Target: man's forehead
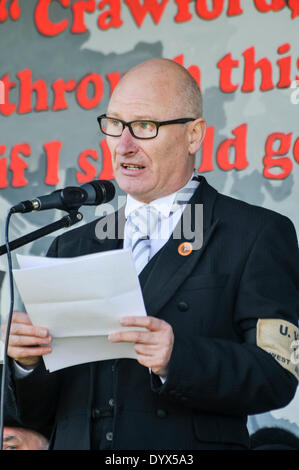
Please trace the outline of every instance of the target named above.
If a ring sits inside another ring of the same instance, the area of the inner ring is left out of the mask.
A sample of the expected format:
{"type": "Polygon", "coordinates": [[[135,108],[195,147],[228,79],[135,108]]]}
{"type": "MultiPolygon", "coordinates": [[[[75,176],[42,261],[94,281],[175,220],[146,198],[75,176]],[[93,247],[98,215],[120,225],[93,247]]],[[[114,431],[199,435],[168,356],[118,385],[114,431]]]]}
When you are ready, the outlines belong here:
{"type": "Polygon", "coordinates": [[[136,90],[132,90],[132,93],[126,93],[124,89],[122,93],[117,93],[113,96],[112,96],[108,106],[109,115],[113,114],[114,117],[122,118],[123,113],[128,114],[134,114],[134,119],[142,119],[153,118],[153,114],[161,108],[165,108],[158,96],[154,95],[149,92],[140,93],[136,90]]]}
{"type": "MultiPolygon", "coordinates": [[[[188,72],[185,68],[171,60],[165,59],[152,59],[141,63],[127,71],[122,77],[117,85],[116,89],[120,86],[127,86],[139,84],[155,89],[158,85],[163,86],[167,82],[168,87],[177,86],[177,83],[181,81],[188,72]]],[[[165,91],[170,92],[167,88],[165,91]]]]}
{"type": "Polygon", "coordinates": [[[147,77],[133,77],[135,78],[125,80],[125,81],[119,83],[115,89],[111,97],[111,101],[118,100],[127,100],[131,98],[138,102],[146,102],[152,99],[160,100],[163,95],[165,99],[171,96],[172,91],[173,87],[173,83],[169,83],[168,81],[162,81],[161,78],[153,79],[152,80],[147,77]]]}
{"type": "Polygon", "coordinates": [[[162,110],[169,109],[171,110],[178,105],[179,99],[177,91],[174,82],[170,82],[160,77],[154,78],[138,76],[134,74],[132,80],[128,78],[120,83],[115,89],[110,99],[108,106],[109,111],[116,114],[125,110],[134,112],[134,119],[145,119],[149,118],[154,119],[156,114],[157,120],[162,110]]]}

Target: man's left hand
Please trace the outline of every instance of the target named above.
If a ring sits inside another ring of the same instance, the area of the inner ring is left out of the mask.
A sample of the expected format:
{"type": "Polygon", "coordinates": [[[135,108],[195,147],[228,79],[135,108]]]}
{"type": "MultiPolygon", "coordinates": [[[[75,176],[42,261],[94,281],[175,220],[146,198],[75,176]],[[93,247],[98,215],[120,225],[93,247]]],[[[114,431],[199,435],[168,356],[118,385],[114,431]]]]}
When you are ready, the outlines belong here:
{"type": "Polygon", "coordinates": [[[147,331],[138,330],[126,331],[122,331],[110,334],[107,338],[112,342],[131,342],[135,343],[135,350],[137,354],[137,359],[140,364],[151,369],[153,373],[162,377],[167,377],[168,365],[172,352],[174,341],[174,335],[171,325],[163,320],[149,316],[133,316],[123,318],[120,322],[122,326],[139,327],[144,327],[147,331]]]}

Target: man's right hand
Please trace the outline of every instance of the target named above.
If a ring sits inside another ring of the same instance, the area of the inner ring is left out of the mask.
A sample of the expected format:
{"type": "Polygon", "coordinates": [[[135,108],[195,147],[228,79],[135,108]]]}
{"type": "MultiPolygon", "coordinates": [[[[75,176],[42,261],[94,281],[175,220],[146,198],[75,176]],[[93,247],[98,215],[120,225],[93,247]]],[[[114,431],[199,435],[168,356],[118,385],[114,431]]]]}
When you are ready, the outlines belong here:
{"type": "MultiPolygon", "coordinates": [[[[51,348],[49,345],[52,339],[49,334],[47,329],[39,326],[34,326],[29,318],[28,314],[20,311],[16,311],[13,313],[10,331],[7,354],[16,361],[23,367],[27,369],[35,367],[38,363],[42,355],[47,354],[51,352],[51,348]]],[[[7,321],[2,328],[2,340],[4,343],[7,327],[7,321]]]]}

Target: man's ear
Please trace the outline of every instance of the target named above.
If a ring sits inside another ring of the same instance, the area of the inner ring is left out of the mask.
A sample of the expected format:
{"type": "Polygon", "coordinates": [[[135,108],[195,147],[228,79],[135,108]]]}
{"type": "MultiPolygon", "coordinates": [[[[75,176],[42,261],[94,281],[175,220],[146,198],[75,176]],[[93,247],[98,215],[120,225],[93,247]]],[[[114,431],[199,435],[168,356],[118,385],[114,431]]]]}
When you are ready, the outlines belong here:
{"type": "Polygon", "coordinates": [[[190,122],[189,133],[189,154],[193,155],[197,154],[196,153],[200,148],[204,139],[206,131],[206,122],[203,118],[199,118],[194,121],[190,122]]]}

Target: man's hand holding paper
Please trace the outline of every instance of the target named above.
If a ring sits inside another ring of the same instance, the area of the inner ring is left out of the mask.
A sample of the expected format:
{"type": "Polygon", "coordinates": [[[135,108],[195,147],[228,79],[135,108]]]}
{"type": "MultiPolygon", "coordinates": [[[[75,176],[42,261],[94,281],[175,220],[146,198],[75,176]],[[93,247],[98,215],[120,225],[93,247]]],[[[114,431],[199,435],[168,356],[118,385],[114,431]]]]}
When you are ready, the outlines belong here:
{"type": "Polygon", "coordinates": [[[167,375],[168,369],[168,365],[172,352],[174,340],[174,335],[171,325],[165,321],[154,317],[146,316],[140,317],[126,317],[121,320],[122,326],[141,327],[146,328],[146,331],[120,331],[109,335],[109,340],[112,342],[130,342],[134,343],[134,347],[137,354],[137,360],[142,365],[148,367],[157,375],[164,377],[167,375]]]}
{"type": "MultiPolygon", "coordinates": [[[[51,352],[50,344],[52,339],[47,329],[42,327],[33,325],[27,313],[18,311],[15,311],[12,318],[8,348],[8,355],[22,365],[23,368],[32,368],[36,366],[40,359],[40,357],[51,352]]],[[[2,327],[2,339],[4,340],[6,334],[7,324],[2,327]]]]}
{"type": "Polygon", "coordinates": [[[30,367],[35,366],[42,355],[47,369],[51,372],[66,367],[91,361],[121,358],[138,358],[132,342],[111,343],[107,336],[122,329],[136,330],[136,327],[120,326],[120,319],[126,316],[146,316],[141,290],[135,268],[128,250],[118,250],[73,258],[60,259],[18,256],[20,269],[14,271],[14,276],[28,314],[16,311],[12,324],[9,348],[9,355],[25,366],[30,367]]]}

